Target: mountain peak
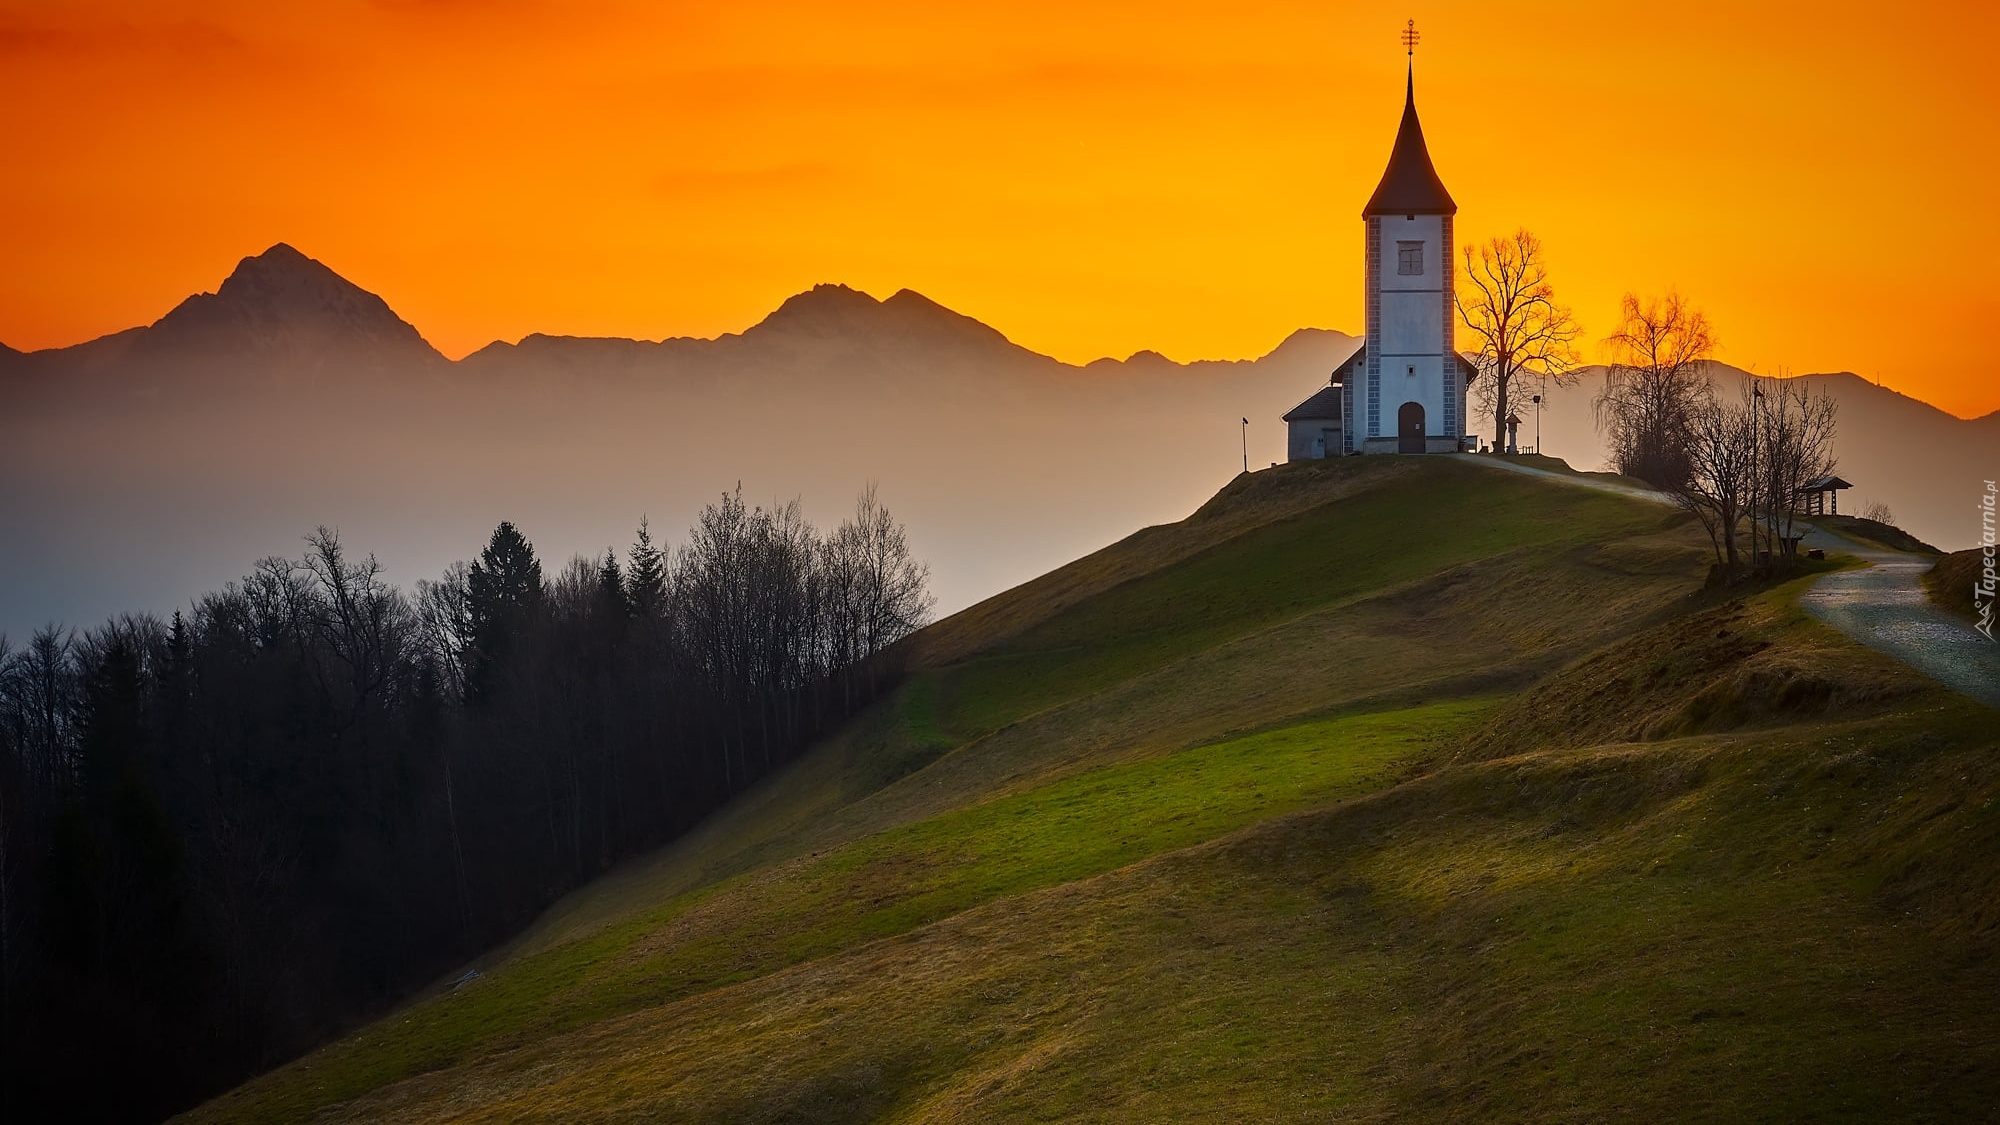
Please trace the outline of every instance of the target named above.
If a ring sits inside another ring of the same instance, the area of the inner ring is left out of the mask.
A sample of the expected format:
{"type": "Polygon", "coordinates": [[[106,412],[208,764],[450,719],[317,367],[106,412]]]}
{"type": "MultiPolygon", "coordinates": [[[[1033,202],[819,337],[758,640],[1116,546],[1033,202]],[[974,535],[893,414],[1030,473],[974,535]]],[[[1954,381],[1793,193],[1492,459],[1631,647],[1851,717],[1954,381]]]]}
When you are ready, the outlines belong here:
{"type": "Polygon", "coordinates": [[[304,254],[282,240],[259,254],[241,258],[233,273],[223,282],[224,286],[252,278],[274,278],[287,277],[329,279],[344,285],[348,284],[324,264],[304,254]]]}
{"type": "Polygon", "coordinates": [[[808,290],[789,297],[774,311],[753,327],[751,331],[780,329],[818,335],[835,333],[879,309],[881,304],[870,295],[842,284],[820,283],[808,290]]]}
{"type": "Polygon", "coordinates": [[[1014,348],[1003,334],[978,320],[952,310],[907,287],[882,300],[843,284],[822,283],[786,299],[775,311],[750,329],[745,335],[793,335],[818,338],[837,337],[877,341],[891,339],[931,343],[974,342],[1014,348]]]}
{"type": "Polygon", "coordinates": [[[214,296],[227,303],[262,306],[273,311],[308,312],[343,306],[364,306],[394,318],[384,301],[350,282],[319,261],[309,257],[282,241],[260,254],[242,258],[214,296]]]}
{"type": "Polygon", "coordinates": [[[373,367],[400,360],[432,361],[441,359],[413,327],[397,316],[383,300],[283,241],[259,254],[243,258],[214,294],[203,293],[184,300],[148,330],[144,349],[157,355],[253,354],[273,359],[309,360],[317,365],[335,354],[373,367]]]}

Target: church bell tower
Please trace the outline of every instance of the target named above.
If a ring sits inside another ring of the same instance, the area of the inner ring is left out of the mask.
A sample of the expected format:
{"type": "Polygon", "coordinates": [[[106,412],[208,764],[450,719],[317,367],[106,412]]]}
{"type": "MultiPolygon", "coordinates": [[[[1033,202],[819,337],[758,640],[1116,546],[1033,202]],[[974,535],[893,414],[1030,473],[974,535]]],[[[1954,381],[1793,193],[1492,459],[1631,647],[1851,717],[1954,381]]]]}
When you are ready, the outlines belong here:
{"type": "Polygon", "coordinates": [[[1348,450],[1369,453],[1456,452],[1465,430],[1466,365],[1454,348],[1455,326],[1453,220],[1457,207],[1432,165],[1414,103],[1413,53],[1417,38],[1413,20],[1402,36],[1410,59],[1402,118],[1386,170],[1362,212],[1365,225],[1365,370],[1349,380],[1345,415],[1348,450]]]}

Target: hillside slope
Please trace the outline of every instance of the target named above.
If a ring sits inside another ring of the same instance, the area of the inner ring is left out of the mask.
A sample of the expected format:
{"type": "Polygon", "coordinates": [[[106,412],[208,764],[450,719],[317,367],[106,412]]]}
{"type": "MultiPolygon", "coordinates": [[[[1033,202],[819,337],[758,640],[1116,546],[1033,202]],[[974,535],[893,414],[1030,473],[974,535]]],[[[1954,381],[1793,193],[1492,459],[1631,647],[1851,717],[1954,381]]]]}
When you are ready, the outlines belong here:
{"type": "Polygon", "coordinates": [[[2000,1082],[1994,894],[2000,883],[1992,714],[1811,623],[1785,587],[1731,603],[1691,596],[1708,559],[1697,533],[1659,507],[1438,458],[1304,464],[1242,477],[1190,519],[1144,532],[946,621],[914,639],[915,672],[885,704],[690,838],[569,898],[472,978],[199,1109],[190,1120],[500,1120],[626,1116],[654,1120],[1378,1119],[1415,1113],[1501,1119],[1942,1117],[1992,1104],[2000,1082]]]}

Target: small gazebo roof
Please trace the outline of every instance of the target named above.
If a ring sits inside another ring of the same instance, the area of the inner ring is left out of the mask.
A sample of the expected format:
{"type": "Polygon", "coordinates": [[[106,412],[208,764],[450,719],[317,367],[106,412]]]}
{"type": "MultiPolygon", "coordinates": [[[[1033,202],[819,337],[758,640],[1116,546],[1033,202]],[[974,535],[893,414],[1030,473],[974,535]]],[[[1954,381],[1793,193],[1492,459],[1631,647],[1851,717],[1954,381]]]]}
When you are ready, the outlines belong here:
{"type": "Polygon", "coordinates": [[[1800,492],[1825,492],[1854,487],[1850,483],[1836,475],[1827,475],[1801,486],[1800,492]]]}

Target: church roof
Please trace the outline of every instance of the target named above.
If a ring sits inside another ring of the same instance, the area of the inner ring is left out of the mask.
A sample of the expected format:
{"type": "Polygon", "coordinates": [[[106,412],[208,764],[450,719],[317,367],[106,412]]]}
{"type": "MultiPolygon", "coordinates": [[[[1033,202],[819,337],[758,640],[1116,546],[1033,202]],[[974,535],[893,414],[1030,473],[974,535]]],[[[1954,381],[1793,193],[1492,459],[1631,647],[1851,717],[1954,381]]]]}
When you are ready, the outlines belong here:
{"type": "Polygon", "coordinates": [[[1342,386],[1337,383],[1323,388],[1284,416],[1282,421],[1323,420],[1340,420],[1342,416],[1342,386]]]}
{"type": "Polygon", "coordinates": [[[1414,104],[1413,74],[1406,85],[1406,104],[1388,165],[1378,186],[1364,208],[1363,217],[1391,214],[1423,214],[1454,215],[1458,208],[1442,183],[1431,161],[1414,104]]]}

